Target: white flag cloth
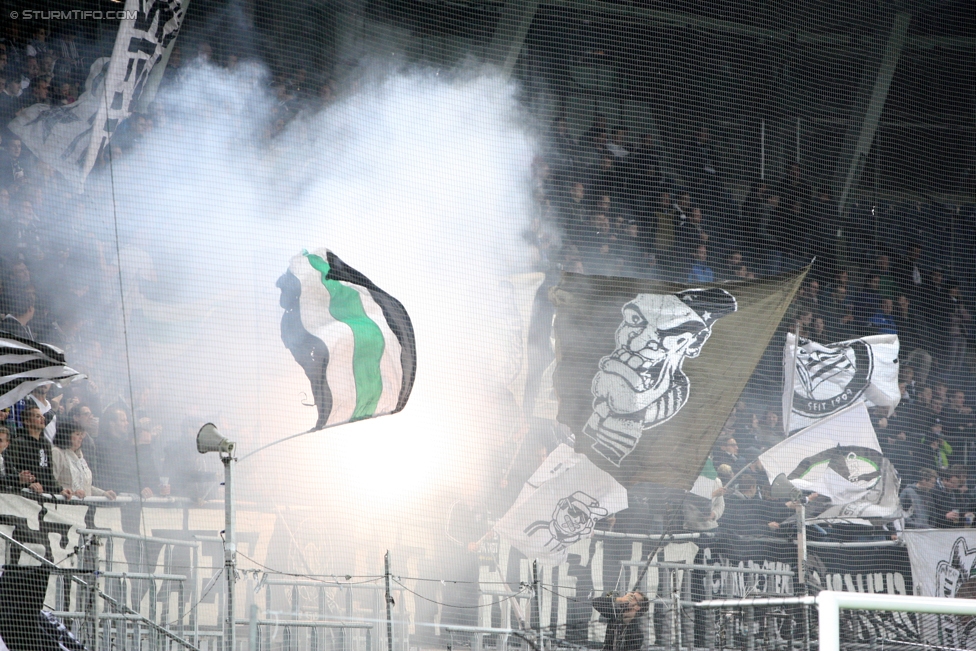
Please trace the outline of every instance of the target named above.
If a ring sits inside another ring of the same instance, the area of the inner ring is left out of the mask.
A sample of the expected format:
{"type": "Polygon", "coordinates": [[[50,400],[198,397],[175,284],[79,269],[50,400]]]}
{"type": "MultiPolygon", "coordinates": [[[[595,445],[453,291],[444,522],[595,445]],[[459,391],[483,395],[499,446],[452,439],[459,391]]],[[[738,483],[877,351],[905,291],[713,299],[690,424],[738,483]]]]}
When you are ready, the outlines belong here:
{"type": "MultiPolygon", "coordinates": [[[[954,598],[965,596],[972,598],[974,585],[969,585],[961,595],[960,591],[966,583],[976,583],[976,531],[969,529],[953,529],[949,530],[906,530],[903,534],[911,564],[914,593],[919,596],[954,598]]],[[[921,636],[925,641],[957,648],[976,648],[976,626],[968,626],[958,618],[951,616],[933,616],[920,617],[921,636]]]]}
{"type": "Polygon", "coordinates": [[[563,444],[558,446],[528,480],[515,503],[495,526],[495,531],[529,558],[537,559],[544,564],[555,565],[565,562],[568,548],[574,543],[591,535],[597,521],[628,507],[626,489],[607,473],[601,470],[584,455],[575,452],[568,446],[563,444]]]}
{"type": "Polygon", "coordinates": [[[9,128],[33,154],[59,172],[80,191],[99,154],[121,121],[128,117],[153,67],[161,58],[165,49],[177,35],[185,13],[185,0],[127,0],[125,6],[126,19],[121,21],[111,57],[96,60],[91,67],[84,91],[74,103],[66,106],[32,105],[9,123],[9,128]]]}
{"type": "Polygon", "coordinates": [[[862,400],[869,406],[888,407],[889,415],[901,400],[898,385],[899,366],[898,362],[899,342],[896,335],[879,335],[830,344],[822,344],[802,338],[797,349],[795,334],[789,333],[784,350],[784,375],[783,412],[784,429],[795,432],[862,400]]]}
{"type": "Polygon", "coordinates": [[[797,489],[815,492],[830,498],[831,506],[816,519],[878,518],[889,519],[900,517],[899,480],[893,467],[883,455],[864,402],[859,400],[855,405],[846,408],[797,433],[763,453],[759,458],[771,483],[780,474],[785,475],[797,489]]]}

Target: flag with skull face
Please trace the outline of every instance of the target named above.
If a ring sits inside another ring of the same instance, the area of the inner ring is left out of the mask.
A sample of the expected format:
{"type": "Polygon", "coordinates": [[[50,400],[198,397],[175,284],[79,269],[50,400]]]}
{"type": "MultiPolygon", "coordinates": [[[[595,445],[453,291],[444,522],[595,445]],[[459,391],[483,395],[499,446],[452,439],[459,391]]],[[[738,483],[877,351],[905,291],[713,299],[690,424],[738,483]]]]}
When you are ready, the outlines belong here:
{"type": "Polygon", "coordinates": [[[690,488],[741,392],[760,359],[807,271],[803,270],[768,279],[694,287],[652,281],[566,274],[551,294],[556,310],[555,329],[558,358],[552,382],[559,399],[558,420],[576,432],[576,449],[625,485],[648,482],[686,489],[690,488]]]}

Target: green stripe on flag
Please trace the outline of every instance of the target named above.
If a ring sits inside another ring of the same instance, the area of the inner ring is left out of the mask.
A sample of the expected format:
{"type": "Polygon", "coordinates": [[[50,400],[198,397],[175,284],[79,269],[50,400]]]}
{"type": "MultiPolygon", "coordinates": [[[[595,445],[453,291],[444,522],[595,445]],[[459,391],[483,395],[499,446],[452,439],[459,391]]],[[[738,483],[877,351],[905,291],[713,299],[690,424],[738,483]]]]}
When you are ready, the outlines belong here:
{"type": "Polygon", "coordinates": [[[353,371],[356,388],[356,404],[351,421],[372,417],[382,393],[383,385],[380,364],[385,348],[385,342],[382,332],[375,322],[366,314],[359,293],[350,287],[338,281],[326,279],[331,267],[325,259],[313,254],[306,254],[307,259],[313,268],[321,273],[321,280],[330,295],[330,305],[329,310],[332,317],[348,326],[352,331],[354,340],[353,371]]]}

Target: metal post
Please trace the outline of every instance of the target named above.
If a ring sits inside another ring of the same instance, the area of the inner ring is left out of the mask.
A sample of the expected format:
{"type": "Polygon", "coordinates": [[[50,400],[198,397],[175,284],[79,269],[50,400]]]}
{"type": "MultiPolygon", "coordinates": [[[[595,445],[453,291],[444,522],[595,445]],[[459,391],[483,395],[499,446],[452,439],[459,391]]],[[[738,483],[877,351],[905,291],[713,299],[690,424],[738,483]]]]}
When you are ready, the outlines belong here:
{"type": "Polygon", "coordinates": [[[542,622],[542,614],[541,591],[537,560],[533,560],[532,572],[533,574],[533,588],[535,596],[535,601],[536,619],[538,630],[538,647],[540,651],[544,651],[544,636],[542,622]]]}
{"type": "Polygon", "coordinates": [[[795,161],[798,165],[800,162],[800,154],[801,132],[801,118],[797,115],[796,122],[796,144],[795,161]]]}
{"type": "Polygon", "coordinates": [[[234,596],[236,580],[236,547],[235,516],[233,502],[233,491],[232,466],[233,458],[231,454],[221,454],[221,460],[224,466],[225,484],[225,492],[224,496],[225,506],[224,559],[224,569],[226,577],[227,594],[226,599],[227,605],[224,628],[224,651],[236,651],[235,607],[234,596]]]}
{"type": "Polygon", "coordinates": [[[760,176],[761,180],[765,180],[765,120],[764,117],[761,121],[760,145],[761,149],[760,154],[760,176]]]}
{"type": "Polygon", "coordinates": [[[797,571],[798,580],[800,585],[798,587],[801,594],[806,595],[805,569],[807,554],[805,523],[805,505],[802,501],[801,497],[797,514],[797,525],[798,529],[797,534],[797,552],[798,556],[797,571]]]}
{"type": "Polygon", "coordinates": [[[252,603],[250,607],[249,620],[249,651],[257,651],[258,647],[258,625],[257,621],[258,617],[258,604],[252,603]]]}
{"type": "Polygon", "coordinates": [[[386,616],[388,643],[388,651],[393,651],[393,637],[392,614],[392,606],[393,602],[390,585],[391,581],[390,570],[390,554],[388,549],[385,555],[385,590],[386,616]]]}
{"type": "MultiPolygon", "coordinates": [[[[805,575],[807,560],[807,542],[805,522],[805,505],[801,496],[800,505],[797,514],[797,522],[798,530],[797,537],[798,555],[797,574],[799,583],[798,592],[801,596],[807,596],[807,589],[805,575]]],[[[805,647],[806,651],[810,651],[810,631],[809,608],[806,606],[802,606],[804,614],[805,640],[805,647]]]]}

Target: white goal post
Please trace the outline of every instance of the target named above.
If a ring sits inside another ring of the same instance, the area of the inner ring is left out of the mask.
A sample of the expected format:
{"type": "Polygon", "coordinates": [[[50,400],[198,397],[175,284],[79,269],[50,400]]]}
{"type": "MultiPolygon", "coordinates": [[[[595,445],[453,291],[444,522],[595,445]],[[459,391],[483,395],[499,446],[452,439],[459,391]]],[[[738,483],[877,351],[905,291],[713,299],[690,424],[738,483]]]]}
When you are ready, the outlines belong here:
{"type": "Polygon", "coordinates": [[[976,616],[976,599],[955,599],[901,595],[850,592],[822,591],[816,597],[816,603],[818,607],[820,651],[840,651],[839,609],[868,610],[976,616]]]}

